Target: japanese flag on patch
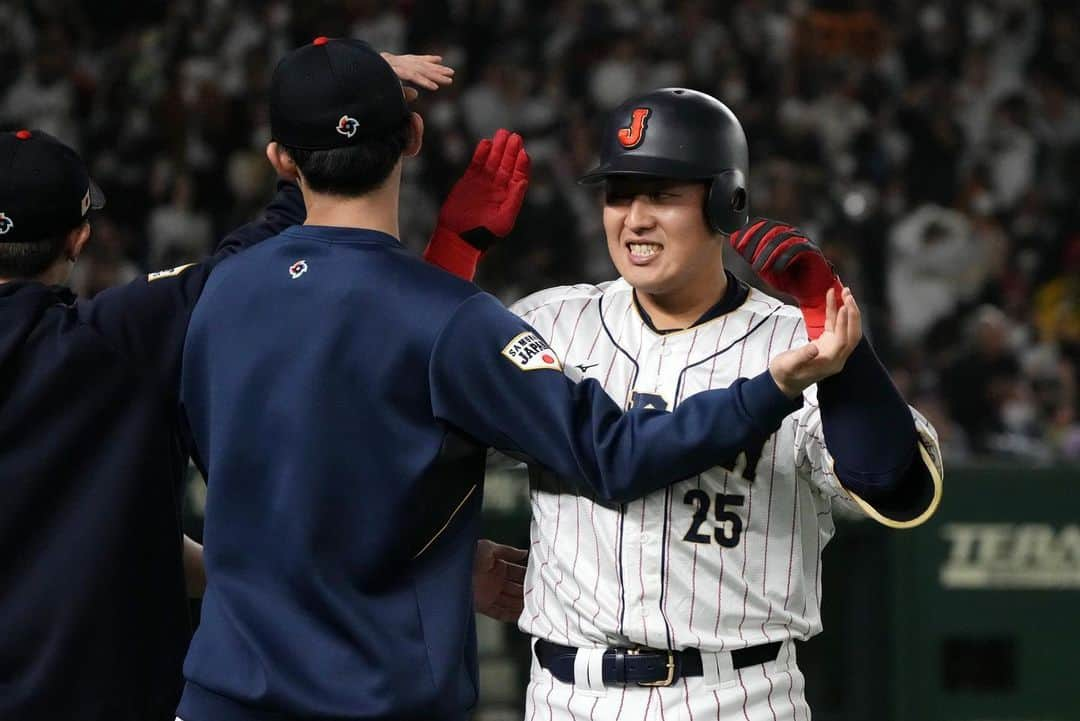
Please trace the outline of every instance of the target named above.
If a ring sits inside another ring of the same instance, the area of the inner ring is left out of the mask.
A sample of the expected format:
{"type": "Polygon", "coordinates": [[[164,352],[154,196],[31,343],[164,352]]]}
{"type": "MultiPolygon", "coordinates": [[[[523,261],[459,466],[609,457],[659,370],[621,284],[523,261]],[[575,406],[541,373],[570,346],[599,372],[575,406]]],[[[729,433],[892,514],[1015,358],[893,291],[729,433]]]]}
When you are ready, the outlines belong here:
{"type": "Polygon", "coordinates": [[[519,334],[512,339],[502,351],[502,355],[514,363],[517,368],[523,371],[547,369],[562,371],[561,363],[555,353],[543,338],[530,330],[519,334]]]}

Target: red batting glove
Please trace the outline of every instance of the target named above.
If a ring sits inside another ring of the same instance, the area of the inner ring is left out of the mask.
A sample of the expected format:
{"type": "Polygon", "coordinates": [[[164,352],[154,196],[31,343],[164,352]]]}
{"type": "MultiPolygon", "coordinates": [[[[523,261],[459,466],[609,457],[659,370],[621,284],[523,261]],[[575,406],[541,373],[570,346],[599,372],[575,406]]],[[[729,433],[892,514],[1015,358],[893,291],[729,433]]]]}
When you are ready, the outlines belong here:
{"type": "Polygon", "coordinates": [[[470,164],[463,175],[452,188],[439,213],[437,226],[424,253],[424,259],[466,280],[472,280],[480,257],[498,238],[505,237],[512,229],[523,202],[529,179],[529,158],[524,149],[521,136],[500,128],[491,140],[483,138],[477,146],[470,164]]]}
{"type": "Polygon", "coordinates": [[[833,287],[838,303],[842,297],[843,287],[834,269],[818,247],[799,229],[781,222],[762,218],[754,218],[743,228],[729,236],[730,244],[753,268],[758,275],[774,288],[795,298],[799,304],[810,340],[818,338],[824,330],[826,313],[826,292],[833,287]]]}

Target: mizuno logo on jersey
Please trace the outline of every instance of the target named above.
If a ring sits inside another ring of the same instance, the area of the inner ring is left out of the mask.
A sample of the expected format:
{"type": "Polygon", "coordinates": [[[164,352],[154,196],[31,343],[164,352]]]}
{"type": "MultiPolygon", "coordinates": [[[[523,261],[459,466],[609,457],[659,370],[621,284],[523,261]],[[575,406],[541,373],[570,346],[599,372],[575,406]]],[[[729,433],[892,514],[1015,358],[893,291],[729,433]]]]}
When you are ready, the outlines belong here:
{"type": "Polygon", "coordinates": [[[562,371],[561,363],[554,352],[543,338],[530,330],[519,334],[512,339],[502,351],[502,355],[511,361],[521,370],[526,371],[530,370],[547,369],[562,371]]]}
{"type": "Polygon", "coordinates": [[[580,364],[576,364],[575,368],[577,368],[584,374],[590,369],[597,366],[599,363],[584,363],[580,364]]]}

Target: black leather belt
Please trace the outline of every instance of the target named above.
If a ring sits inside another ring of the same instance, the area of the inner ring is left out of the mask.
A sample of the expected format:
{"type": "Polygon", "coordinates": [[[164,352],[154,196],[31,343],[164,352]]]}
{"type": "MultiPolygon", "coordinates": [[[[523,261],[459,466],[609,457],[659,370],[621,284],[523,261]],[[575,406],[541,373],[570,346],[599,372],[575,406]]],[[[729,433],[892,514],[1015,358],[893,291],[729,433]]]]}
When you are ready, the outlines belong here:
{"type": "MultiPolygon", "coordinates": [[[[677,650],[673,651],[644,648],[609,648],[604,652],[602,660],[602,680],[604,684],[636,684],[644,686],[668,686],[680,678],[702,676],[702,660],[698,649],[677,650]]],[[[541,667],[546,669],[556,678],[565,683],[574,684],[575,656],[578,649],[538,639],[535,644],[535,652],[541,667]]],[[[734,670],[775,660],[782,644],[778,641],[753,647],[731,650],[731,654],[734,670]]]]}

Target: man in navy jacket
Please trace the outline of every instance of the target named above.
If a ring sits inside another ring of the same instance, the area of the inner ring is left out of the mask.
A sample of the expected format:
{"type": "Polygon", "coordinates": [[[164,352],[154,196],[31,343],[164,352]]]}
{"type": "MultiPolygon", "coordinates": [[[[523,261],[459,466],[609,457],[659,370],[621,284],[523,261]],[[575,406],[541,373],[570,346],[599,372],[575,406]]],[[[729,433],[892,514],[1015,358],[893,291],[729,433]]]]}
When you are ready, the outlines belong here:
{"type": "MultiPolygon", "coordinates": [[[[181,396],[209,489],[205,535],[208,582],[201,621],[184,666],[188,682],[177,714],[186,721],[263,721],[267,719],[462,719],[475,702],[477,666],[469,578],[478,524],[486,446],[526,457],[580,483],[601,502],[626,501],[719,464],[728,465],[767,436],[797,407],[802,389],[840,370],[850,348],[801,347],[775,357],[766,373],[690,397],[671,414],[647,409],[624,414],[594,379],[575,384],[562,374],[559,358],[537,332],[474,286],[426,265],[397,242],[401,160],[419,152],[423,121],[400,101],[391,69],[363,42],[321,38],[287,56],[275,71],[271,90],[272,160],[283,175],[296,174],[308,208],[308,220],[217,268],[193,315],[183,359],[181,396]]],[[[520,189],[529,165],[519,137],[502,132],[478,149],[473,163],[520,189]]],[[[440,219],[459,235],[476,226],[498,226],[506,198],[477,195],[467,213],[440,219]]]]}
{"type": "MultiPolygon", "coordinates": [[[[198,545],[182,537],[179,509],[188,450],[177,409],[181,354],[190,314],[211,272],[224,259],[305,219],[302,196],[294,182],[282,182],[262,218],[229,234],[208,260],[156,273],[79,302],[63,284],[90,236],[89,210],[103,206],[104,198],[75,152],[39,130],[0,134],[0,491],[0,720],[73,719],[92,721],[162,721],[173,718],[182,685],[181,666],[191,633],[181,556],[201,573],[198,545]]],[[[520,607],[520,559],[514,550],[484,541],[477,546],[477,609],[504,620],[520,607]]],[[[428,77],[443,78],[446,70],[428,58],[390,56],[400,76],[432,89],[428,77]]],[[[432,250],[462,241],[444,233],[432,250]]]]}
{"type": "Polygon", "coordinates": [[[0,136],[0,335],[0,539],[0,719],[170,719],[181,687],[180,667],[191,633],[181,556],[184,543],[178,514],[187,454],[181,440],[177,409],[181,352],[191,310],[213,268],[226,257],[304,219],[302,198],[294,183],[284,181],[261,219],[231,233],[207,261],[156,273],[80,302],[62,284],[91,235],[87,212],[105,202],[75,152],[42,132],[26,130],[0,136]]]}

